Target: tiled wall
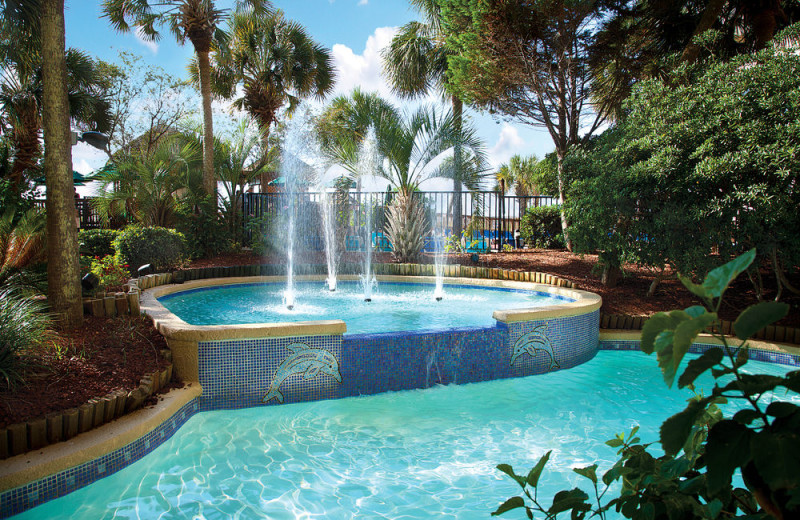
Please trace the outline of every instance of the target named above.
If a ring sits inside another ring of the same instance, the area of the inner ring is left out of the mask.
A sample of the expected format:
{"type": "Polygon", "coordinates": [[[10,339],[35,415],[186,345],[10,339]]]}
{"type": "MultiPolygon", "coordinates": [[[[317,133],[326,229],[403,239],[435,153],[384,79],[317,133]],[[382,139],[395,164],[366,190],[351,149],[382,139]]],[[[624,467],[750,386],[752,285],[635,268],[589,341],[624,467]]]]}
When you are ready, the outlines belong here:
{"type": "Polygon", "coordinates": [[[434,331],[336,336],[308,336],[199,342],[200,382],[203,388],[202,409],[236,408],[264,404],[275,404],[352,396],[427,387],[439,384],[464,383],[537,374],[575,366],[591,359],[597,351],[599,312],[595,311],[584,315],[516,323],[486,328],[462,328],[434,331]]]}

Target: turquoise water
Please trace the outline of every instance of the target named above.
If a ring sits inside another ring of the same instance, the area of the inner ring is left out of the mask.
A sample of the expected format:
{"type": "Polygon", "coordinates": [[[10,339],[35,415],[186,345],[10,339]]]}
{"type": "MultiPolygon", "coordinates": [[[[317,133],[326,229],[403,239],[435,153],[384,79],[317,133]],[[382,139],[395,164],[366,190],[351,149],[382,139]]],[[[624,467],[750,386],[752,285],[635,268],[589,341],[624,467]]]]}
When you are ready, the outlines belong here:
{"type": "MultiPolygon", "coordinates": [[[[548,449],[553,451],[539,495],[548,504],[555,491],[586,485],[570,468],[599,462],[601,472],[611,467],[616,452],[602,443],[638,422],[644,442],[655,441],[661,421],[683,408],[689,391],[665,388],[654,358],[638,352],[601,351],[592,361],[572,369],[539,376],[353,398],[232,411],[206,412],[194,416],[171,438],[150,455],[119,472],[78,491],[28,511],[18,518],[91,519],[267,518],[274,519],[424,519],[437,518],[482,519],[520,488],[494,468],[499,463],[509,463],[524,475],[548,449]]],[[[750,362],[746,370],[778,374],[788,369],[784,366],[750,362]]],[[[709,389],[712,381],[706,377],[697,386],[709,389]]]]}
{"type": "Polygon", "coordinates": [[[443,301],[435,301],[433,284],[380,283],[373,294],[371,302],[365,302],[360,284],[356,282],[340,282],[334,292],[328,291],[323,282],[306,282],[296,284],[297,293],[295,307],[290,311],[283,303],[284,284],[232,285],[177,293],[160,298],[160,302],[178,317],[193,325],[210,325],[288,322],[340,319],[346,322],[348,333],[371,333],[464,327],[486,327],[496,324],[491,314],[494,310],[526,308],[563,303],[565,299],[530,291],[502,290],[461,286],[445,286],[443,301]]]}

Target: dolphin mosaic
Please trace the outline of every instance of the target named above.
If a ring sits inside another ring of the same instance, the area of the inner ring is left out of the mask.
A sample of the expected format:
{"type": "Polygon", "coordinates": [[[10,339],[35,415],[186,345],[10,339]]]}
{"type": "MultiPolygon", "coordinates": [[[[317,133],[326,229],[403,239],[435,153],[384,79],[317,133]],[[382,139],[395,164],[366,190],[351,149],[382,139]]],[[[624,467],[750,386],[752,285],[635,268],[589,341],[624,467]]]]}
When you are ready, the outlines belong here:
{"type": "Polygon", "coordinates": [[[548,369],[550,371],[560,368],[560,366],[554,357],[553,346],[545,334],[547,323],[535,327],[532,331],[519,337],[514,344],[513,351],[510,364],[513,365],[516,359],[520,356],[526,353],[534,357],[540,352],[544,352],[550,357],[551,363],[548,369]]]}
{"type": "Polygon", "coordinates": [[[323,349],[313,348],[304,343],[292,343],[286,347],[292,352],[279,365],[268,391],[261,401],[265,403],[276,397],[280,403],[284,403],[284,396],[278,389],[288,377],[292,375],[302,374],[304,380],[311,379],[321,373],[331,376],[338,382],[342,381],[337,359],[328,351],[323,349]]]}

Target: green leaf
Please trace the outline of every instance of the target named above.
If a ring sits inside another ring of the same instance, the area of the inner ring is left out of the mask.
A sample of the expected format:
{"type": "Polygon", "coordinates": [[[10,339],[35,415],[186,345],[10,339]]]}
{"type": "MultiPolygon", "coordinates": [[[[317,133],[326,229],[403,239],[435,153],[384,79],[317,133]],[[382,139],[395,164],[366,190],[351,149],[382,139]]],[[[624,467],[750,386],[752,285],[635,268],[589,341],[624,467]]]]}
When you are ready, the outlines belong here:
{"type": "Polygon", "coordinates": [[[784,303],[771,301],[769,302],[762,302],[747,308],[741,313],[733,325],[734,331],[737,337],[742,340],[746,340],[760,330],[773,323],[778,321],[787,315],[790,307],[784,303]]]}
{"type": "Polygon", "coordinates": [[[783,384],[784,380],[782,377],[762,374],[755,375],[747,374],[741,374],[739,380],[732,381],[722,388],[723,393],[732,390],[738,390],[747,395],[755,395],[770,391],[779,385],[783,384]]]}
{"type": "Polygon", "coordinates": [[[696,305],[698,306],[693,306],[686,309],[685,310],[685,311],[690,317],[695,318],[702,315],[707,312],[706,308],[702,306],[696,305]]]}
{"type": "Polygon", "coordinates": [[[604,484],[607,486],[618,479],[623,475],[629,472],[630,470],[624,467],[622,459],[620,460],[606,472],[605,472],[602,478],[604,484]]]}
{"type": "Polygon", "coordinates": [[[717,298],[721,297],[725,290],[736,277],[749,267],[755,258],[756,254],[756,250],[752,249],[745,253],[725,264],[709,272],[702,285],[708,295],[717,298]]]}
{"type": "Polygon", "coordinates": [[[800,371],[793,371],[786,374],[785,378],[781,385],[792,391],[796,393],[800,393],[800,371]]]}
{"type": "Polygon", "coordinates": [[[609,440],[605,442],[605,444],[613,448],[617,448],[622,446],[624,443],[624,441],[620,439],[616,438],[609,440]]]}
{"type": "Polygon", "coordinates": [[[744,409],[735,413],[732,419],[733,420],[741,424],[746,425],[750,424],[751,422],[760,418],[761,416],[756,410],[750,409],[744,409]]]}
{"type": "Polygon", "coordinates": [[[714,499],[706,505],[707,514],[709,518],[714,519],[718,517],[723,507],[723,503],[718,499],[714,499]]]}
{"type": "Polygon", "coordinates": [[[704,474],[699,475],[699,476],[684,480],[680,481],[678,487],[680,491],[686,494],[695,495],[699,494],[705,489],[706,483],[706,475],[704,474]]]}
{"type": "Polygon", "coordinates": [[[679,323],[675,330],[673,337],[673,346],[671,356],[672,369],[668,371],[663,371],[665,381],[669,387],[671,387],[678,369],[683,358],[688,351],[689,347],[693,344],[698,334],[702,332],[717,319],[716,313],[706,313],[690,320],[679,323]]]}
{"type": "Polygon", "coordinates": [[[691,384],[703,373],[714,366],[720,363],[725,356],[721,348],[713,348],[708,350],[698,358],[689,361],[686,369],[678,380],[678,387],[682,388],[691,384]]]}
{"type": "Polygon", "coordinates": [[[656,337],[663,331],[669,329],[673,329],[675,325],[673,318],[668,313],[660,312],[655,314],[646,321],[643,326],[640,346],[641,350],[648,354],[652,354],[656,337]]]}
{"type": "Polygon", "coordinates": [[[574,472],[591,480],[596,485],[598,481],[596,472],[598,465],[594,464],[583,468],[573,468],[574,472]]]}
{"type": "Polygon", "coordinates": [[[708,492],[713,495],[722,490],[731,483],[731,478],[735,469],[747,463],[750,458],[750,440],[752,436],[752,431],[740,423],[732,420],[723,420],[714,425],[710,430],[706,444],[705,458],[707,465],[707,478],[708,492]]]}
{"type": "Polygon", "coordinates": [[[556,514],[575,508],[581,510],[588,511],[591,506],[586,502],[589,497],[584,491],[578,488],[575,488],[569,491],[559,491],[554,497],[552,506],[547,510],[548,514],[556,514]]]}
{"type": "Polygon", "coordinates": [[[538,481],[543,470],[550,457],[552,450],[541,457],[537,463],[530,471],[527,476],[526,482],[531,486],[535,488],[538,484],[538,481]]]}
{"type": "Polygon", "coordinates": [[[514,509],[526,506],[522,497],[517,496],[509,499],[499,506],[497,510],[491,513],[491,516],[497,516],[514,509]]]}
{"type": "Polygon", "coordinates": [[[769,404],[766,410],[766,414],[778,418],[782,418],[787,417],[797,412],[800,408],[798,406],[788,402],[783,402],[777,401],[769,404]]]}
{"type": "Polygon", "coordinates": [[[505,464],[501,464],[495,467],[499,470],[508,475],[512,478],[524,489],[525,485],[525,478],[519,475],[515,474],[511,465],[505,464]]]}
{"type": "Polygon", "coordinates": [[[774,490],[791,488],[797,486],[797,473],[800,466],[800,437],[797,433],[787,434],[777,434],[762,432],[753,436],[750,445],[754,462],[759,474],[770,488],[774,490]]]}
{"type": "Polygon", "coordinates": [[[705,300],[710,298],[710,296],[704,286],[693,283],[690,277],[679,275],[679,279],[684,286],[691,292],[696,295],[705,300]]]}
{"type": "Polygon", "coordinates": [[[660,432],[660,441],[665,452],[669,455],[675,456],[683,446],[686,441],[697,418],[705,412],[705,408],[709,401],[709,398],[705,398],[698,401],[690,401],[686,409],[670,417],[661,425],[660,432]]]}

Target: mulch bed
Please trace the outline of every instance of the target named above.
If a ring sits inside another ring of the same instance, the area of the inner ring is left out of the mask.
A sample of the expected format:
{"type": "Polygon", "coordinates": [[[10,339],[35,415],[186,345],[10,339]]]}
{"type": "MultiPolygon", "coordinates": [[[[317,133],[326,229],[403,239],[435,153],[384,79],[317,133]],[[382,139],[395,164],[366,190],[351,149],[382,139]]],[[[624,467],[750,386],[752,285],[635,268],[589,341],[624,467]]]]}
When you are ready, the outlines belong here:
{"type": "Polygon", "coordinates": [[[15,391],[0,390],[0,428],[44,416],[52,412],[62,411],[86,403],[89,399],[103,396],[112,391],[120,389],[128,391],[135,389],[144,375],[164,368],[168,363],[160,356],[160,350],[167,348],[166,341],[155,329],[149,319],[144,317],[124,317],[108,318],[86,317],[82,328],[59,334],[47,339],[30,357],[26,383],[17,387],[15,391]]]}

